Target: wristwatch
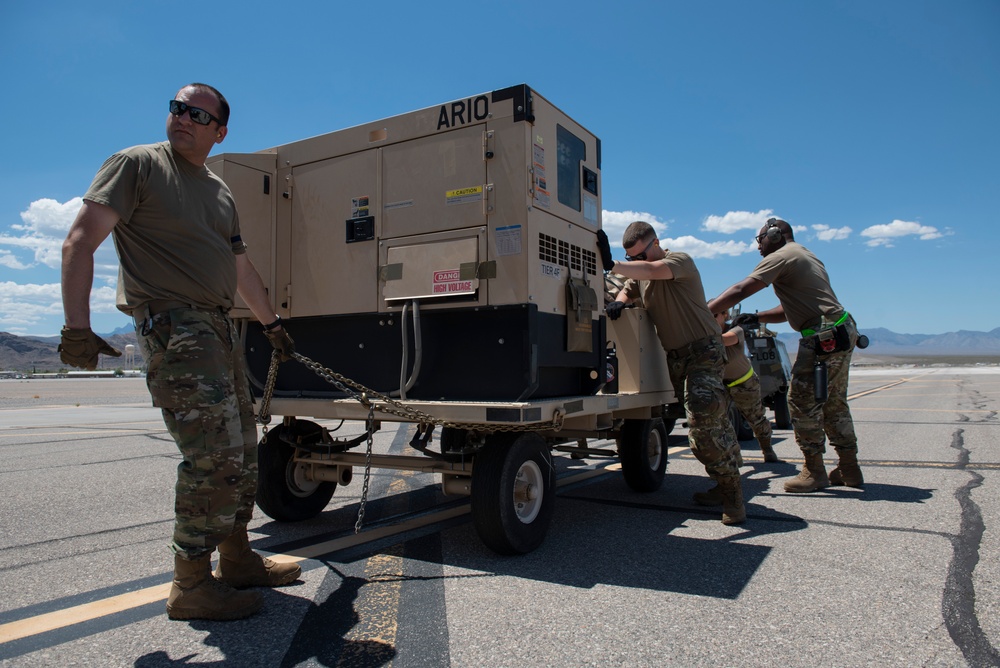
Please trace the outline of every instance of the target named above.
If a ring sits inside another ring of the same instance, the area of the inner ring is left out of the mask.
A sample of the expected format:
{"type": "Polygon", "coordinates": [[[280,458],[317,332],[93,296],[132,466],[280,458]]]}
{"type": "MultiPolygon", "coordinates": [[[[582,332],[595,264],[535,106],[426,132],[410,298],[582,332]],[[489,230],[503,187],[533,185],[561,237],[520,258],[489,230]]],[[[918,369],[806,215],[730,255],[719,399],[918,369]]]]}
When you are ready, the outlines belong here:
{"type": "Polygon", "coordinates": [[[282,319],[280,314],[274,321],[268,324],[264,324],[263,327],[266,331],[271,331],[282,325],[282,319]]]}

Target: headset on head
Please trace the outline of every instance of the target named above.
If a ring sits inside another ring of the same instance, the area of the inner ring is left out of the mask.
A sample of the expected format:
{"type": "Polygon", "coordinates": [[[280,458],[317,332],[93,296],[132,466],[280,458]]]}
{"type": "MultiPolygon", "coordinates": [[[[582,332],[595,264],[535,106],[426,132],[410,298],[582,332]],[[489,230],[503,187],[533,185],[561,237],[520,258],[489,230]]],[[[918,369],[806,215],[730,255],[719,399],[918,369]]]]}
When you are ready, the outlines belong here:
{"type": "Polygon", "coordinates": [[[778,226],[778,219],[774,218],[769,218],[766,223],[767,227],[765,234],[768,241],[772,243],[778,243],[783,237],[783,232],[778,226]]]}

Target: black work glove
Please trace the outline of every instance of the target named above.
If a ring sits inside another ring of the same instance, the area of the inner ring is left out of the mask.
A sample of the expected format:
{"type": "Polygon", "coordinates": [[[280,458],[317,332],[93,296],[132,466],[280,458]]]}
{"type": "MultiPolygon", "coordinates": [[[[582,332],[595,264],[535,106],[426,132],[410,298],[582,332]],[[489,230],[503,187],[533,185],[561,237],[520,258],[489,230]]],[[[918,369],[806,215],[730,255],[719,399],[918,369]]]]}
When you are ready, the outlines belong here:
{"type": "Polygon", "coordinates": [[[760,325],[759,316],[755,313],[745,313],[739,315],[733,319],[732,324],[734,327],[739,326],[745,330],[749,329],[754,330],[759,329],[760,325]]]}
{"type": "Polygon", "coordinates": [[[295,347],[294,342],[286,330],[283,328],[272,330],[265,330],[264,333],[275,350],[279,352],[280,356],[280,361],[283,362],[290,360],[295,352],[295,347]]]}
{"type": "Polygon", "coordinates": [[[625,302],[615,300],[606,305],[606,313],[609,319],[613,320],[617,320],[625,307],[625,302]]]}
{"type": "Polygon", "coordinates": [[[90,328],[74,329],[64,326],[61,331],[61,341],[57,349],[60,354],[60,358],[63,363],[88,370],[96,369],[100,354],[116,357],[120,357],[122,352],[109,345],[105,340],[95,334],[90,328]]]}
{"type": "Polygon", "coordinates": [[[609,272],[612,270],[615,262],[613,258],[608,237],[607,236],[603,229],[597,231],[598,250],[601,258],[604,271],[609,272]]]}

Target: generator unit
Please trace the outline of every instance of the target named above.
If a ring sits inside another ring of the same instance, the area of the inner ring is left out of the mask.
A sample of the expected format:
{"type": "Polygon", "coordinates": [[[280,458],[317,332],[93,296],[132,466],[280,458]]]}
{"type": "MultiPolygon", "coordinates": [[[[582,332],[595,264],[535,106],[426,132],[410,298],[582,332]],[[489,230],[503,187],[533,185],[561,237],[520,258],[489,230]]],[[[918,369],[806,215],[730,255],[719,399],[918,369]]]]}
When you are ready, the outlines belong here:
{"type": "MultiPolygon", "coordinates": [[[[299,353],[373,390],[415,400],[512,401],[598,393],[606,379],[607,335],[603,307],[604,286],[595,234],[601,226],[601,141],[526,85],[517,85],[249,154],[224,153],[208,160],[208,167],[228,183],[237,201],[243,238],[299,353]]],[[[338,390],[301,364],[283,364],[275,387],[274,398],[339,397],[338,390]]],[[[249,322],[244,334],[250,376],[260,391],[272,354],[259,323],[249,322]]],[[[233,316],[253,320],[249,310],[239,301],[233,316]]]]}

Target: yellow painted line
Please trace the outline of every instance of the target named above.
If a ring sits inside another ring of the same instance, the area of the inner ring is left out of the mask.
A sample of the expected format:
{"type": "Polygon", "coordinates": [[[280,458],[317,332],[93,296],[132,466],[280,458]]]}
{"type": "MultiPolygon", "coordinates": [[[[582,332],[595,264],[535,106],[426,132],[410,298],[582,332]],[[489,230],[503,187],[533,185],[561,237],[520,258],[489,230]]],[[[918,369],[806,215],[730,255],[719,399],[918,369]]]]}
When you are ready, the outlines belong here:
{"type": "MultiPolygon", "coordinates": [[[[0,645],[8,642],[75,625],[166,599],[171,586],[170,582],[143,589],[5,624],[0,625],[0,645]]],[[[347,548],[356,546],[464,515],[470,512],[470,504],[466,504],[416,518],[400,524],[373,528],[360,533],[307,546],[286,554],[267,555],[277,563],[294,563],[318,557],[347,548]]],[[[558,487],[605,474],[612,466],[586,470],[559,480],[558,487]]]]}
{"type": "Polygon", "coordinates": [[[30,618],[0,625],[0,644],[62,628],[120,612],[158,601],[165,600],[171,587],[169,582],[125,594],[40,615],[30,618]]]}
{"type": "Polygon", "coordinates": [[[852,407],[851,408],[852,413],[855,411],[893,411],[916,412],[924,413],[925,412],[963,413],[996,413],[996,410],[972,409],[963,409],[959,408],[951,409],[936,409],[914,408],[889,408],[867,407],[852,407]]]}
{"type": "Polygon", "coordinates": [[[908,382],[911,379],[905,379],[905,378],[893,383],[869,390],[858,393],[847,397],[848,401],[886,390],[890,389],[904,383],[908,382]]]}
{"type": "Polygon", "coordinates": [[[77,436],[84,435],[97,436],[120,433],[137,434],[135,433],[167,432],[166,428],[154,429],[109,429],[98,428],[86,431],[39,432],[30,431],[30,428],[13,428],[0,432],[0,437],[29,436],[43,436],[47,437],[58,436],[77,436]],[[15,429],[16,433],[11,433],[15,429]]]}

